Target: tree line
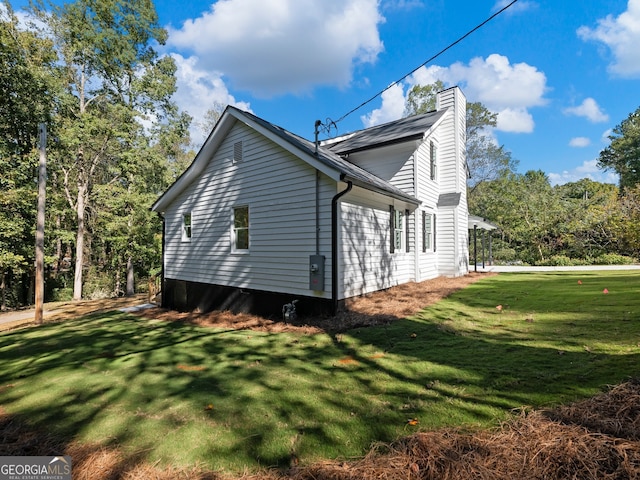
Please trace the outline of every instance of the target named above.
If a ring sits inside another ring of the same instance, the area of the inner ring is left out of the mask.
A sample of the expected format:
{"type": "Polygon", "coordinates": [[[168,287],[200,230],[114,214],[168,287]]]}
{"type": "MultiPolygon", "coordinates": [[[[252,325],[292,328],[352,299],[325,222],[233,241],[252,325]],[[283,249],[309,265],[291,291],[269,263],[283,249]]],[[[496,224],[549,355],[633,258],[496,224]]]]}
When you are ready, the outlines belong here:
{"type": "MultiPolygon", "coordinates": [[[[188,134],[192,119],[171,100],[176,89],[176,65],[170,56],[160,56],[152,46],[164,44],[168,33],[159,25],[153,0],[77,0],[60,6],[35,2],[28,7],[32,25],[22,26],[7,0],[0,3],[0,309],[33,303],[34,253],[37,196],[38,124],[47,124],[46,283],[46,301],[132,294],[138,280],[161,272],[162,221],[148,208],[184,169],[195,154],[188,134]]],[[[605,255],[637,256],[640,247],[639,168],[640,108],[613,131],[611,145],[601,153],[600,166],[620,173],[621,187],[586,181],[552,187],[543,172],[516,173],[517,163],[505,147],[496,144],[488,133],[496,124],[496,115],[479,103],[468,103],[467,147],[470,211],[500,225],[494,256],[505,261],[547,262],[564,258],[592,261],[605,255]]],[[[433,85],[415,87],[408,96],[406,116],[434,109],[435,93],[444,87],[440,81],[433,85]]],[[[215,123],[223,106],[215,104],[199,126],[208,130],[215,123]]]]}
{"type": "Polygon", "coordinates": [[[39,123],[45,123],[48,129],[46,230],[47,300],[133,293],[135,278],[160,270],[161,220],[149,211],[149,206],[184,168],[188,155],[190,118],[173,103],[176,67],[170,56],[159,56],[151,45],[164,43],[168,33],[160,27],[153,3],[149,0],[79,0],[59,6],[34,3],[29,7],[33,25],[24,29],[7,1],[0,6],[0,307],[12,307],[32,302],[36,192],[35,175],[39,123]]]}

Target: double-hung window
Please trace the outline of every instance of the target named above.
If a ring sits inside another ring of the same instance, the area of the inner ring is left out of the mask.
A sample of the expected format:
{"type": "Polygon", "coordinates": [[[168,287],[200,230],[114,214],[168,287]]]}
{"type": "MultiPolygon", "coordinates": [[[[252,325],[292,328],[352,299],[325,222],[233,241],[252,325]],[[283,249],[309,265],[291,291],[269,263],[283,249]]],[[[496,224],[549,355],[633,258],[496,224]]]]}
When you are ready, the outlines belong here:
{"type": "Polygon", "coordinates": [[[402,249],[403,245],[405,232],[404,225],[404,221],[405,221],[403,213],[401,210],[397,210],[392,206],[390,206],[390,231],[391,237],[390,248],[390,252],[393,253],[402,249]]]}
{"type": "Polygon", "coordinates": [[[435,215],[423,211],[422,216],[422,252],[435,251],[435,215]]]}
{"type": "Polygon", "coordinates": [[[437,178],[437,147],[432,140],[430,143],[430,179],[435,181],[437,178]]]}
{"type": "Polygon", "coordinates": [[[249,251],[249,206],[240,206],[233,209],[232,243],[232,251],[240,253],[249,251]]]}
{"type": "Polygon", "coordinates": [[[182,214],[182,218],[181,235],[182,241],[190,241],[192,236],[192,216],[191,212],[182,214]]]}

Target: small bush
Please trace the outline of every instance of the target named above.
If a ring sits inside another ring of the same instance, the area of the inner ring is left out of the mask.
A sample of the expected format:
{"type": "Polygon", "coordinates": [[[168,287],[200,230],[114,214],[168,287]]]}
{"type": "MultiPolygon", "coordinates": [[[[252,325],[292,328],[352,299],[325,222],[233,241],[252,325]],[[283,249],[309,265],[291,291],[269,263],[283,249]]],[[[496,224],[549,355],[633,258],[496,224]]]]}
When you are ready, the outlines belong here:
{"type": "Polygon", "coordinates": [[[547,259],[538,263],[539,265],[546,266],[573,266],[577,264],[576,261],[564,255],[554,255],[547,259]]]}
{"type": "Polygon", "coordinates": [[[598,265],[626,265],[635,263],[635,259],[631,257],[626,256],[614,253],[608,253],[599,256],[593,260],[593,264],[598,265]]]}
{"type": "Polygon", "coordinates": [[[56,288],[52,289],[48,296],[47,301],[57,302],[64,301],[71,301],[73,298],[73,287],[64,287],[62,288],[56,288]]]}
{"type": "Polygon", "coordinates": [[[517,254],[515,249],[506,247],[501,248],[496,248],[492,250],[492,255],[494,262],[503,263],[507,263],[514,262],[517,258],[517,254]]]}

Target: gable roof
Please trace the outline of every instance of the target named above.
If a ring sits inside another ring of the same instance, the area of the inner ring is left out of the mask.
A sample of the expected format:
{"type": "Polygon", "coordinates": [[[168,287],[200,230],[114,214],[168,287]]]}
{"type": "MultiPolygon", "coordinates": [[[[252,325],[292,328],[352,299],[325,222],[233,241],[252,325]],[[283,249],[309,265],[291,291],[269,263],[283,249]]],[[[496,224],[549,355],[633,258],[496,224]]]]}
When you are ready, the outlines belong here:
{"type": "Polygon", "coordinates": [[[240,121],[252,128],[336,181],[350,181],[355,185],[371,191],[377,192],[414,205],[418,205],[422,202],[388,182],[344,159],[329,149],[319,146],[316,153],[315,144],[305,139],[250,113],[228,105],[221,117],[191,164],[183,174],[156,201],[150,209],[161,212],[192,182],[198,178],[232,126],[236,121],[240,121]]]}
{"type": "Polygon", "coordinates": [[[412,116],[400,119],[392,122],[361,130],[339,137],[322,142],[323,146],[338,154],[345,154],[413,140],[418,140],[423,138],[425,132],[434,127],[444,115],[446,110],[428,112],[425,114],[412,116]]]}
{"type": "Polygon", "coordinates": [[[314,143],[254,115],[250,113],[238,110],[234,107],[228,107],[232,108],[246,117],[250,118],[265,128],[289,143],[301,151],[316,158],[325,165],[341,174],[339,179],[352,181],[354,185],[359,186],[368,190],[376,191],[407,202],[417,205],[422,203],[414,197],[406,193],[388,182],[341,157],[332,151],[321,146],[318,147],[317,152],[314,143]]]}

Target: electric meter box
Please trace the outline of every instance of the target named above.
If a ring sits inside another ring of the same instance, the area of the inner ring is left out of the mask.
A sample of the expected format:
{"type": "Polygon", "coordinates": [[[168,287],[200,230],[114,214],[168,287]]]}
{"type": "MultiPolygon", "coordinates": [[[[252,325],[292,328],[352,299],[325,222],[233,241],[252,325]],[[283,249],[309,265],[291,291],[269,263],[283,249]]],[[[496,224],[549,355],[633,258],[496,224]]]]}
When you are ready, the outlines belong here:
{"type": "Polygon", "coordinates": [[[311,255],[309,258],[309,289],[315,291],[324,291],[324,280],[325,260],[325,256],[321,255],[311,255]]]}

